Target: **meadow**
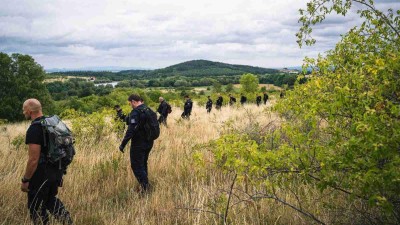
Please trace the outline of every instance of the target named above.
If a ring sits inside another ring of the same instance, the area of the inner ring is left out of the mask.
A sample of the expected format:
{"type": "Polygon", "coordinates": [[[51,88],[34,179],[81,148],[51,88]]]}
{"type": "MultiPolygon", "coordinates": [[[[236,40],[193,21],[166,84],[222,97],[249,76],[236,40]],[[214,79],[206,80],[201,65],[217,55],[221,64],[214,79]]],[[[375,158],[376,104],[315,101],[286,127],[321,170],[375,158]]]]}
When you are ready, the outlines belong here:
{"type": "MultiPolygon", "coordinates": [[[[221,223],[221,215],[225,210],[225,205],[222,198],[214,198],[224,187],[230,185],[229,175],[212,170],[207,171],[205,176],[203,170],[196,164],[193,158],[193,152],[201,150],[201,145],[218,138],[227,122],[240,126],[245,125],[250,117],[255,118],[264,123],[277,119],[268,111],[272,103],[258,107],[252,104],[244,106],[223,107],[221,111],[212,110],[211,114],[207,114],[205,108],[195,105],[190,121],[184,121],[180,119],[181,109],[174,107],[172,112],[168,119],[168,128],[161,126],[161,136],[156,140],[149,159],[149,175],[154,188],[153,192],[147,196],[139,196],[134,190],[137,184],[130,167],[128,147],[123,155],[118,149],[121,137],[110,131],[105,131],[99,142],[88,141],[80,141],[76,143],[77,154],[64,179],[64,186],[59,189],[59,196],[70,211],[76,224],[216,224],[221,223]]],[[[27,159],[27,148],[24,142],[25,132],[29,125],[27,121],[1,127],[0,142],[0,157],[4,160],[0,165],[0,224],[30,224],[26,200],[26,194],[20,191],[20,178],[23,174],[27,159]]],[[[229,213],[230,223],[235,224],[266,224],[277,222],[283,215],[285,223],[292,224],[302,223],[301,218],[283,208],[274,204],[263,204],[257,203],[259,208],[255,211],[253,203],[246,203],[250,206],[244,211],[235,208],[229,213]]]]}

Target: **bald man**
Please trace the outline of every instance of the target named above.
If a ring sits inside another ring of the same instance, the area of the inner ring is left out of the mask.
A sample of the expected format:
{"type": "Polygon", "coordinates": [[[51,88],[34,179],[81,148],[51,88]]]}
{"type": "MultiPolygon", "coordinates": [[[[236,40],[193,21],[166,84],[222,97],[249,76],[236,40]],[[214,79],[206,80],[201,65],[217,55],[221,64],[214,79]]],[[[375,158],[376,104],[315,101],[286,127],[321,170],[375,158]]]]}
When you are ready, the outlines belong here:
{"type": "Polygon", "coordinates": [[[47,163],[46,156],[47,148],[44,142],[45,142],[44,135],[42,126],[39,124],[34,122],[42,120],[44,118],[41,104],[37,99],[28,99],[23,104],[23,113],[26,119],[32,120],[32,122],[26,133],[26,143],[28,146],[28,160],[24,176],[22,179],[21,190],[28,193],[28,207],[30,212],[30,216],[34,224],[47,224],[49,220],[47,210],[58,220],[64,224],[71,224],[73,223],[69,213],[65,208],[63,204],[56,196],[58,192],[58,187],[61,186],[63,173],[57,166],[47,163]]]}

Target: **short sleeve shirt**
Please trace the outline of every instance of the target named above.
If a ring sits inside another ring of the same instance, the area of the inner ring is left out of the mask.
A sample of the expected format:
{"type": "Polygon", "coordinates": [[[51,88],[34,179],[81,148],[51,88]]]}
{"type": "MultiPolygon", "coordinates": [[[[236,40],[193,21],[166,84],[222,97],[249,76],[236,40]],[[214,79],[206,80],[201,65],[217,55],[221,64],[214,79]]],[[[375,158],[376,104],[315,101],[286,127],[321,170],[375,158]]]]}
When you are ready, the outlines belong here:
{"type": "MultiPolygon", "coordinates": [[[[40,124],[31,124],[27,131],[26,136],[25,144],[36,144],[41,145],[41,152],[40,159],[40,163],[44,161],[45,160],[44,153],[46,150],[46,148],[44,146],[44,135],[42,127],[40,124]]],[[[32,123],[39,121],[45,117],[38,117],[40,118],[36,118],[32,123]]]]}

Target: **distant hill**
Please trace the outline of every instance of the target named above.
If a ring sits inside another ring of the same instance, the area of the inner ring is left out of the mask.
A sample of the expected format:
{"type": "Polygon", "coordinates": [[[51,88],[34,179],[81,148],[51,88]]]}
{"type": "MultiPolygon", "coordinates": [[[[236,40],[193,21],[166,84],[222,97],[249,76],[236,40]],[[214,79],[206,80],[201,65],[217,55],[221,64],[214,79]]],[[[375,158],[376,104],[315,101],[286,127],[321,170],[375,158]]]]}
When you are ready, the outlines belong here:
{"type": "MultiPolygon", "coordinates": [[[[192,77],[215,76],[228,75],[226,76],[236,75],[240,75],[245,73],[262,74],[271,74],[278,73],[280,70],[249,66],[245,65],[237,65],[218,62],[209,61],[205,60],[193,60],[174,65],[161,69],[152,70],[148,71],[144,74],[139,74],[150,78],[158,77],[181,76],[192,77]]],[[[138,74],[136,70],[127,70],[118,72],[120,74],[131,75],[138,74]]]]}
{"type": "Polygon", "coordinates": [[[140,70],[136,69],[130,70],[124,70],[117,72],[104,70],[104,71],[77,70],[52,72],[48,74],[50,77],[55,76],[76,76],[89,77],[93,76],[102,79],[116,80],[135,79],[147,79],[163,77],[164,78],[174,76],[197,77],[205,77],[230,76],[241,75],[245,73],[260,74],[275,74],[279,73],[279,70],[245,65],[238,65],[202,60],[193,60],[173,65],[165,68],[152,70],[140,70]]]}

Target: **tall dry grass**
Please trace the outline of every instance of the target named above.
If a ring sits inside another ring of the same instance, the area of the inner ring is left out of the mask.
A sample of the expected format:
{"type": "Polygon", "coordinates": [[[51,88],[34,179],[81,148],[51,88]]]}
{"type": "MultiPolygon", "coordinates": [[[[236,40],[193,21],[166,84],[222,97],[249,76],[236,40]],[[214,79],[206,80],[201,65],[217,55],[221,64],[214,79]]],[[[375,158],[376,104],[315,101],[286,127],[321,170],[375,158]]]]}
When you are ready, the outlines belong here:
{"type": "MultiPolygon", "coordinates": [[[[243,107],[223,107],[221,111],[212,110],[211,114],[207,114],[205,108],[201,108],[195,105],[190,121],[180,120],[181,109],[174,108],[172,113],[168,118],[168,128],[161,126],[161,136],[156,140],[149,159],[149,178],[155,190],[149,195],[144,197],[139,196],[132,190],[138,185],[130,167],[128,145],[124,155],[118,149],[121,138],[111,134],[104,137],[99,143],[91,144],[82,142],[76,144],[77,154],[64,179],[64,186],[59,189],[59,198],[63,201],[73,217],[76,224],[213,224],[221,224],[223,220],[217,215],[225,212],[226,195],[225,191],[231,185],[232,177],[228,174],[224,174],[210,169],[206,175],[199,170],[194,162],[192,155],[196,147],[219,137],[221,131],[227,121],[237,126],[243,126],[248,123],[249,118],[253,117],[265,124],[276,119],[269,111],[270,103],[266,106],[247,105],[243,107]]],[[[23,175],[27,159],[27,149],[24,144],[17,148],[10,141],[23,137],[29,125],[28,121],[3,127],[0,132],[0,157],[2,161],[0,165],[0,224],[30,224],[29,219],[26,194],[20,191],[20,179],[23,175]]],[[[230,208],[228,221],[233,224],[310,224],[297,213],[271,200],[261,200],[254,202],[244,202],[230,208]]],[[[314,196],[305,189],[304,195],[314,196]]],[[[315,205],[316,210],[321,206],[315,205]]],[[[57,224],[55,220],[51,222],[57,224]]]]}

